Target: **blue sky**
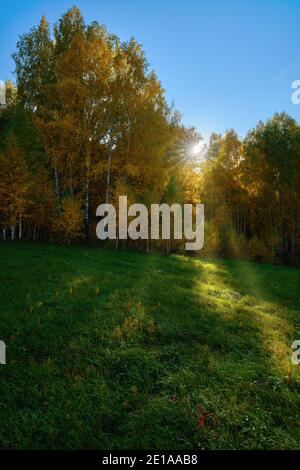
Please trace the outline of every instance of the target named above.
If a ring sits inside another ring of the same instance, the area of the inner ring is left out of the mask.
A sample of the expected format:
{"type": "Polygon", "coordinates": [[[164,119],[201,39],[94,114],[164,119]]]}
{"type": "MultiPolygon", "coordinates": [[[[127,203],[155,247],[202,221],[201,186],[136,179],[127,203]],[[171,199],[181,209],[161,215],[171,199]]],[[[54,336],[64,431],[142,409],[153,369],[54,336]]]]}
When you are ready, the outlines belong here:
{"type": "Polygon", "coordinates": [[[65,11],[75,3],[82,11],[87,21],[95,19],[107,26],[109,30],[125,40],[133,36],[142,44],[152,68],[156,71],[166,91],[167,98],[183,115],[185,125],[194,125],[206,139],[212,131],[223,132],[232,126],[242,136],[261,119],[265,120],[276,111],[287,111],[300,122],[300,107],[291,103],[291,82],[300,78],[300,30],[299,26],[300,12],[300,0],[212,0],[208,1],[194,0],[79,0],[75,1],[61,0],[17,0],[8,2],[0,0],[0,23],[0,80],[11,78],[14,65],[10,57],[15,48],[18,36],[38,23],[43,13],[52,24],[65,11]]]}

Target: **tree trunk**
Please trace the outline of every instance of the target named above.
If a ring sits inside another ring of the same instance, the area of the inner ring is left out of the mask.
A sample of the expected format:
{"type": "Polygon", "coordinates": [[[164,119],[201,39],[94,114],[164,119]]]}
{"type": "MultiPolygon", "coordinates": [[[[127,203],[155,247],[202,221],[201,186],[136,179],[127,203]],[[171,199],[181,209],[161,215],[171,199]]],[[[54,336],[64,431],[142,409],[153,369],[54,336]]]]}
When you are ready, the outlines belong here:
{"type": "Polygon", "coordinates": [[[73,181],[72,170],[72,166],[70,163],[69,168],[69,191],[71,196],[73,196],[74,192],[73,191],[73,181]]]}
{"type": "Polygon", "coordinates": [[[23,239],[22,238],[22,217],[20,214],[19,219],[19,240],[23,239]]]}
{"type": "Polygon", "coordinates": [[[107,174],[107,183],[106,194],[105,201],[107,205],[109,201],[110,192],[111,178],[111,171],[112,153],[112,143],[110,143],[109,150],[109,156],[107,174]]]}
{"type": "Polygon", "coordinates": [[[89,198],[90,178],[90,161],[88,157],[86,164],[86,178],[85,197],[85,206],[84,213],[85,223],[86,241],[89,237],[89,198]]]}
{"type": "Polygon", "coordinates": [[[56,164],[55,165],[54,167],[55,179],[56,197],[57,201],[57,211],[59,215],[61,211],[60,204],[60,200],[59,183],[59,179],[58,172],[56,164]]]}

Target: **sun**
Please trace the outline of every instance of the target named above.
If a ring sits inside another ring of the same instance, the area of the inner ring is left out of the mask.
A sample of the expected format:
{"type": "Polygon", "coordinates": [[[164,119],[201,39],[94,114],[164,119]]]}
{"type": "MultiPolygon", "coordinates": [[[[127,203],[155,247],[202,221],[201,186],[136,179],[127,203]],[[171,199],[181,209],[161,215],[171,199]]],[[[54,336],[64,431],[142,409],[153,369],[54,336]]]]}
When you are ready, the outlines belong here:
{"type": "Polygon", "coordinates": [[[192,152],[195,156],[196,155],[200,153],[202,147],[202,143],[200,141],[192,147],[192,152]]]}

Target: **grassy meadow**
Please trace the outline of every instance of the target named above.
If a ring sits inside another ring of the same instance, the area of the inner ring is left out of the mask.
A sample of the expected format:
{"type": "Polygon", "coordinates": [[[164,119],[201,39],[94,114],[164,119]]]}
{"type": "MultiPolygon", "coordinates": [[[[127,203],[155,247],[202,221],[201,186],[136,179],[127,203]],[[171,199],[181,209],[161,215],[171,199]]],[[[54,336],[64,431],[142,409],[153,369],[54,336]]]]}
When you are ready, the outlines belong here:
{"type": "Polygon", "coordinates": [[[7,344],[7,365],[0,365],[0,448],[5,449],[285,449],[300,449],[300,366],[291,366],[291,343],[300,337],[300,270],[246,262],[182,257],[78,247],[66,248],[43,244],[0,243],[0,338],[7,344]]]}

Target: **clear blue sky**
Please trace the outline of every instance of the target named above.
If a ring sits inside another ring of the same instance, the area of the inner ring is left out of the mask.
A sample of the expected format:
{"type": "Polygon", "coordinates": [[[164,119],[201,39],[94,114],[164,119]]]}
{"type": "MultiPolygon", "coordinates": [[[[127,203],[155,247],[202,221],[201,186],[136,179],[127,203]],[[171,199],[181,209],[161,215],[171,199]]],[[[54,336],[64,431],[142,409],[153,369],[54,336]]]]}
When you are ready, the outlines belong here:
{"type": "Polygon", "coordinates": [[[174,102],[177,109],[183,113],[184,124],[195,126],[206,137],[213,131],[222,132],[231,127],[235,128],[241,136],[259,120],[268,118],[276,111],[287,111],[300,122],[300,107],[291,103],[291,82],[300,78],[300,26],[300,0],[294,0],[192,0],[79,0],[75,1],[63,0],[0,0],[0,38],[1,44],[0,67],[0,80],[10,78],[14,66],[10,56],[15,49],[18,36],[38,23],[43,13],[52,24],[65,11],[75,3],[82,11],[87,21],[96,20],[106,25],[109,30],[125,40],[133,36],[142,44],[151,65],[156,71],[166,91],[168,102],[174,102]]]}

